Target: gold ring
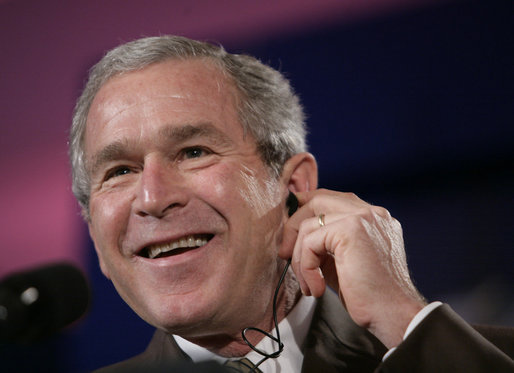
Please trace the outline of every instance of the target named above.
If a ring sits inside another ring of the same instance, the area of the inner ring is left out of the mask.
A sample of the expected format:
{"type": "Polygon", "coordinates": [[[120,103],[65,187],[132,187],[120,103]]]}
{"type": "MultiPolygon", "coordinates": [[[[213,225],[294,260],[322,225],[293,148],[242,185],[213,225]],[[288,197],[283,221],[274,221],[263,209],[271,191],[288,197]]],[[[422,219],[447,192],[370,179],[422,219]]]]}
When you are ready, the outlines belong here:
{"type": "Polygon", "coordinates": [[[320,227],[326,226],[325,225],[325,220],[324,222],[325,214],[321,213],[318,217],[318,222],[320,227]]]}

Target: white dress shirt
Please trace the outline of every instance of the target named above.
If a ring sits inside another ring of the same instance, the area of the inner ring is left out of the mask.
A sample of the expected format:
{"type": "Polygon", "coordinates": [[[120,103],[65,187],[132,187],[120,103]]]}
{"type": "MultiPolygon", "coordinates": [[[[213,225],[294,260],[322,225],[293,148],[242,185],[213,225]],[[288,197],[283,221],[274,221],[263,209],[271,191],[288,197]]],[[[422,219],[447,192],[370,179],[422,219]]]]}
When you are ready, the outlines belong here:
{"type": "MultiPolygon", "coordinates": [[[[269,373],[300,372],[304,358],[301,348],[305,340],[311,323],[315,308],[316,303],[316,299],[313,297],[302,296],[296,305],[286,318],[279,323],[279,327],[281,340],[284,345],[284,350],[278,358],[265,360],[259,367],[263,372],[269,373]]],[[[209,360],[213,360],[222,364],[229,359],[215,354],[207,349],[192,343],[180,336],[174,335],[175,340],[181,349],[196,363],[209,360]]],[[[411,321],[407,328],[403,338],[404,341],[407,337],[427,315],[442,304],[441,302],[432,302],[420,311],[411,321]]],[[[264,337],[255,347],[268,353],[272,353],[277,350],[277,343],[273,341],[268,337],[264,337]]],[[[264,357],[253,350],[244,356],[256,364],[264,357]]],[[[384,356],[383,361],[393,353],[396,347],[392,347],[384,356]]],[[[275,329],[273,329],[272,335],[276,337],[275,329]]],[[[230,360],[237,360],[237,357],[230,360]]]]}
{"type": "MultiPolygon", "coordinates": [[[[283,351],[279,357],[274,359],[268,359],[259,366],[262,371],[268,373],[300,372],[303,361],[303,355],[301,348],[306,338],[313,316],[316,303],[316,299],[311,297],[302,296],[296,305],[286,318],[279,323],[279,327],[281,340],[284,345],[283,351]]],[[[217,355],[206,349],[190,342],[178,336],[174,335],[175,340],[181,349],[195,362],[199,362],[207,360],[214,360],[222,364],[228,359],[224,357],[217,355]]],[[[264,337],[255,347],[268,353],[272,353],[277,350],[277,343],[273,341],[268,337],[264,337]]],[[[264,357],[253,350],[244,356],[256,364],[264,357]]],[[[275,329],[273,329],[272,335],[276,337],[275,329]]]]}

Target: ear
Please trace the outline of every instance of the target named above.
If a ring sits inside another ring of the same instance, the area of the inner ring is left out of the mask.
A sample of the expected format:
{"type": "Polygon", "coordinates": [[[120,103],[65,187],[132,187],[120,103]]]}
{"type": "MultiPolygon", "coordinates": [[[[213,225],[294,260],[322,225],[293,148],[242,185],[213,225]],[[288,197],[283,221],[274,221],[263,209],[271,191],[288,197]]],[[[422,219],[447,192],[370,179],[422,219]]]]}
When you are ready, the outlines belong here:
{"type": "Polygon", "coordinates": [[[299,192],[311,191],[317,189],[318,177],[318,170],[316,161],[313,155],[304,151],[303,153],[299,153],[287,160],[284,166],[281,178],[282,182],[286,185],[288,190],[294,193],[299,192]]]}
{"type": "Polygon", "coordinates": [[[96,241],[94,231],[91,220],[88,220],[88,228],[91,239],[92,238],[94,245],[95,251],[96,251],[99,262],[100,268],[103,274],[106,278],[110,280],[110,275],[102,255],[101,251],[96,243],[96,241]]]}

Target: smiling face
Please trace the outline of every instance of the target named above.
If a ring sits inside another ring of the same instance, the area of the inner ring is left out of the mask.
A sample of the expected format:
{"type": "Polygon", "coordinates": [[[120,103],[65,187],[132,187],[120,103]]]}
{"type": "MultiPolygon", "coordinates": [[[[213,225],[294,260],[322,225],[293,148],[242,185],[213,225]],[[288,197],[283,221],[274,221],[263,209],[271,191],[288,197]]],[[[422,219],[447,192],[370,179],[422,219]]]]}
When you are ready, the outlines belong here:
{"type": "Polygon", "coordinates": [[[88,116],[84,147],[91,184],[89,229],[97,251],[103,273],[111,279],[123,299],[145,320],[156,327],[190,338],[198,338],[219,335],[239,335],[242,328],[251,325],[259,326],[270,317],[272,296],[280,268],[276,253],[285,216],[284,197],[287,192],[286,186],[269,175],[268,170],[257,153],[255,142],[249,134],[244,135],[237,113],[237,91],[231,82],[209,61],[198,59],[183,61],[171,60],[113,78],[104,85],[95,97],[88,116]]]}

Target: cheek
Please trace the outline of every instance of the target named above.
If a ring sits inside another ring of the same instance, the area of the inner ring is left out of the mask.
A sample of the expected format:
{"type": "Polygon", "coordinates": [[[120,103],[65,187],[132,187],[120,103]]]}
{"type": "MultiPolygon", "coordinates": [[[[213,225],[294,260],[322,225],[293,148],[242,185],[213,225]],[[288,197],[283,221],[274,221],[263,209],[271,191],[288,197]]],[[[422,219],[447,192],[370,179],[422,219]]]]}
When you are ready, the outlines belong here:
{"type": "Polygon", "coordinates": [[[198,192],[204,196],[206,200],[213,203],[220,212],[227,213],[235,209],[243,208],[248,211],[251,211],[255,218],[262,218],[280,203],[280,189],[277,182],[270,179],[266,172],[261,169],[255,170],[245,166],[240,163],[231,162],[227,163],[219,164],[205,172],[198,173],[195,177],[191,187],[195,188],[202,187],[198,192]]]}
{"type": "Polygon", "coordinates": [[[270,180],[267,176],[263,177],[259,175],[257,177],[252,170],[245,168],[239,172],[241,182],[237,190],[242,199],[245,201],[259,220],[269,214],[280,202],[280,190],[277,182],[270,180]]]}
{"type": "MultiPolygon", "coordinates": [[[[278,239],[276,235],[280,230],[283,212],[279,182],[269,177],[266,171],[257,167],[250,168],[238,163],[227,163],[216,167],[216,172],[208,174],[203,174],[201,183],[208,186],[204,196],[205,200],[210,204],[226,218],[233,232],[239,232],[231,239],[242,240],[248,245],[257,249],[249,253],[250,257],[257,254],[262,255],[263,248],[275,247],[278,239]]],[[[274,251],[270,250],[272,256],[274,251]]]]}
{"type": "Polygon", "coordinates": [[[238,182],[239,177],[236,170],[228,164],[219,164],[205,172],[200,172],[196,174],[189,187],[196,189],[198,193],[203,196],[208,202],[213,204],[221,212],[225,212],[225,210],[221,205],[230,205],[229,201],[232,201],[237,194],[238,182]]]}
{"type": "Polygon", "coordinates": [[[126,222],[129,216],[130,205],[126,197],[125,199],[122,193],[107,193],[92,198],[90,205],[90,214],[92,230],[91,234],[95,240],[95,244],[102,250],[115,244],[120,236],[124,231],[126,226],[126,222]]]}
{"type": "Polygon", "coordinates": [[[279,212],[282,201],[280,183],[274,178],[269,176],[268,172],[261,166],[252,165],[252,167],[247,167],[243,164],[238,163],[236,164],[229,164],[222,167],[219,173],[219,177],[210,180],[209,184],[218,197],[231,202],[227,204],[233,209],[238,210],[242,209],[248,213],[250,219],[257,221],[261,224],[266,225],[270,223],[269,219],[279,212]]]}

